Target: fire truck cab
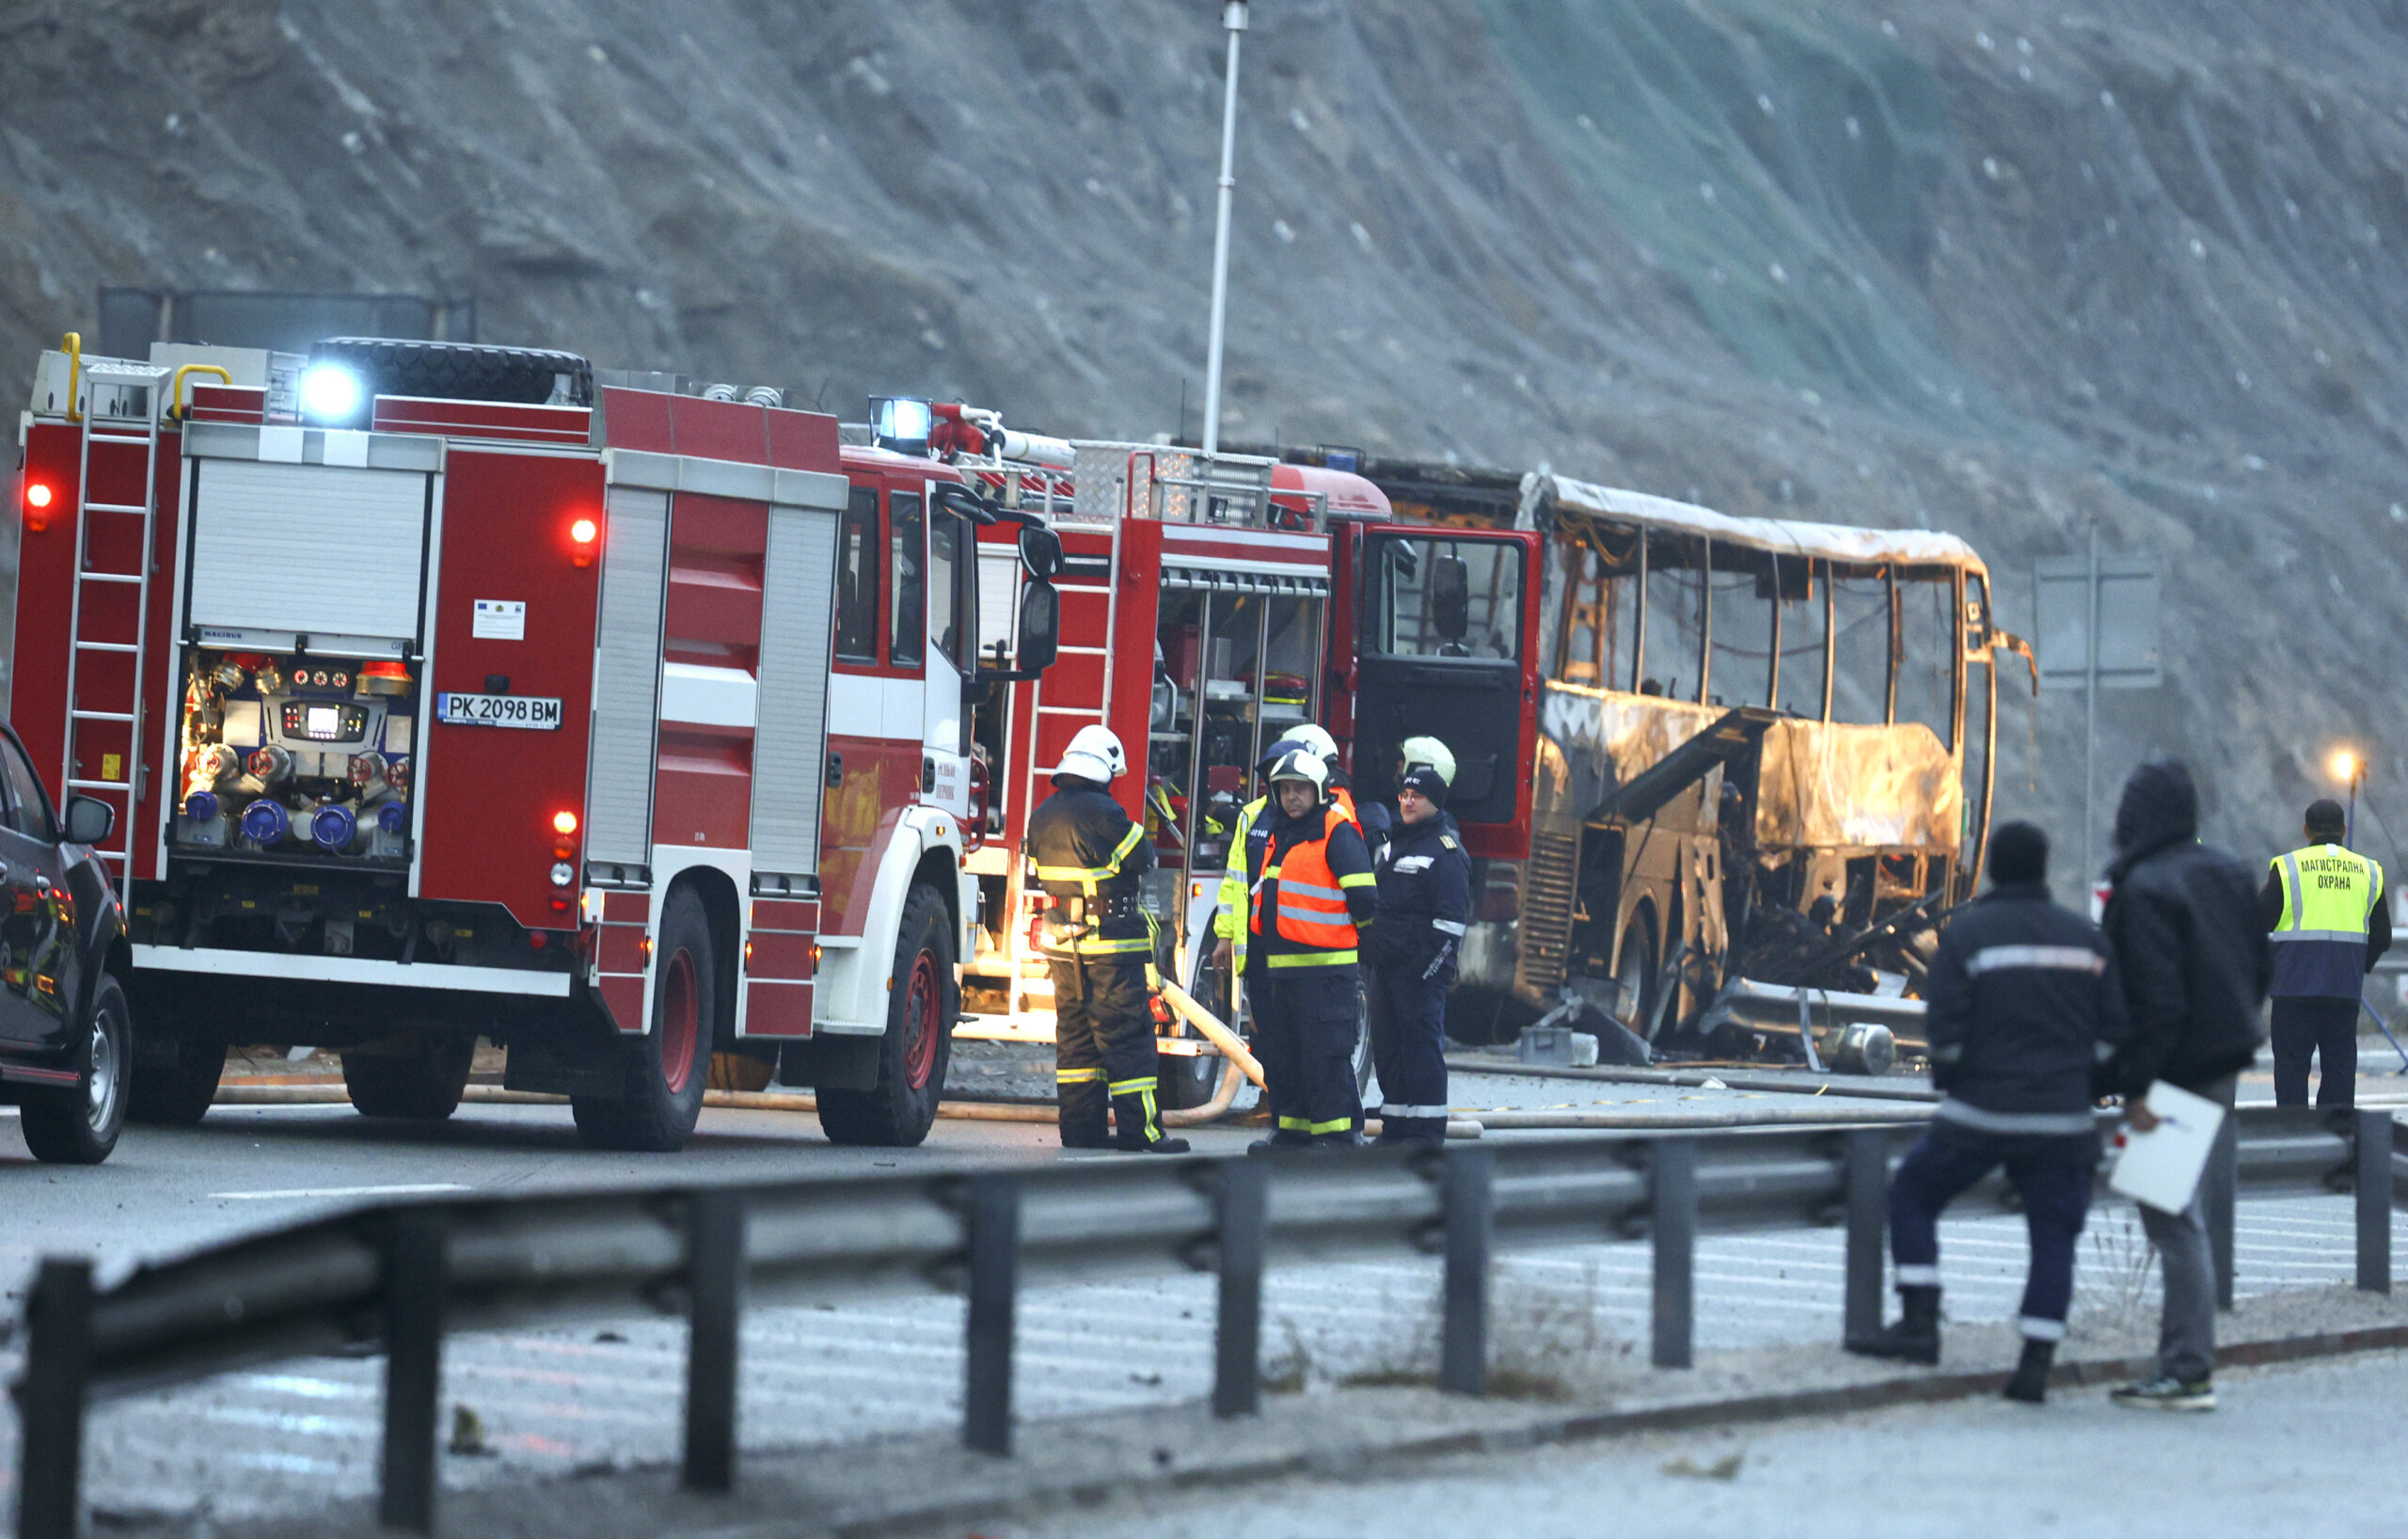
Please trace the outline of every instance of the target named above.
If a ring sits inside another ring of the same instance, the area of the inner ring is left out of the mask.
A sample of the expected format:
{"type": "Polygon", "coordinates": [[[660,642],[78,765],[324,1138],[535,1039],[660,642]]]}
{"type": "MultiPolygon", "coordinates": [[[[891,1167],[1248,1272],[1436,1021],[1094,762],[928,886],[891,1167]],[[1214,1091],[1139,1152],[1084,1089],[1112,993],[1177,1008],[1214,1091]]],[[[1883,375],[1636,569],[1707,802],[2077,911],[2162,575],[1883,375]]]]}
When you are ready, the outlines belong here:
{"type": "MultiPolygon", "coordinates": [[[[370,1115],[441,1119],[459,1103],[479,1035],[508,1049],[507,1086],[568,1095],[588,1143],[672,1150],[689,1138],[715,1054],[818,1090],[822,1124],[840,1142],[917,1143],[933,1119],[979,893],[963,862],[977,840],[972,766],[978,509],[945,467],[842,447],[833,418],[784,408],[777,391],[598,373],[573,355],[452,344],[338,340],[299,356],[160,344],[147,360],[86,359],[73,340],[42,357],[20,435],[24,533],[15,633],[12,715],[55,798],[96,796],[119,813],[107,860],[132,916],[135,1114],[190,1121],[206,1113],[230,1042],[308,1043],[340,1050],[355,1104],[370,1115]]],[[[1054,609],[1046,580],[1026,582],[1019,662],[1042,667],[1054,609]]],[[[1027,535],[1032,571],[1051,564],[1042,531],[1027,535]]]]}

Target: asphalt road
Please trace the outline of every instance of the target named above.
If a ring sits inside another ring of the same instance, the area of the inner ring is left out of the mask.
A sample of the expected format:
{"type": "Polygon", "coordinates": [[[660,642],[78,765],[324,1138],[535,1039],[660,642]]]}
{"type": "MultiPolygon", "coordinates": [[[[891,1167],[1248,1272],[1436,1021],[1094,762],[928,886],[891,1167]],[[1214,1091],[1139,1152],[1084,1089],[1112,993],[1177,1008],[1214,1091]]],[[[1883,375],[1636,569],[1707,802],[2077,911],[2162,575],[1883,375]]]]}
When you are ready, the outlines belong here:
{"type": "Polygon", "coordinates": [[[2059,1392],[2040,1410],[1988,1399],[1765,1428],[1656,1436],[1509,1456],[1465,1457],[1339,1482],[1297,1478],[1224,1495],[1191,1495],[983,1527],[991,1539],[1322,1539],[1375,1532],[1388,1539],[1459,1539],[1466,1533],[1510,1533],[1516,1539],[1592,1539],[1600,1533],[1798,1539],[1988,1539],[2058,1532],[2111,1539],[2162,1539],[2256,1532],[2314,1534],[2321,1539],[2392,1539],[2408,1511],[2408,1429],[2400,1415],[2408,1360],[2387,1354],[2221,1375],[2221,1410],[2200,1417],[2129,1411],[2109,1404],[2104,1388],[2059,1392]]]}
{"type": "MultiPolygon", "coordinates": [[[[578,1145],[565,1107],[471,1104],[436,1127],[371,1122],[343,1106],[219,1107],[195,1130],[132,1129],[111,1162],[92,1170],[36,1166],[0,1119],[1,1279],[13,1301],[38,1255],[76,1250],[98,1258],[105,1273],[232,1234],[386,1196],[790,1176],[848,1169],[913,1168],[1064,1158],[1043,1124],[943,1119],[921,1150],[874,1150],[831,1147],[805,1114],[713,1108],[681,1156],[594,1154],[578,1145]]],[[[101,1407],[90,1423],[88,1487],[102,1507],[119,1512],[287,1512],[373,1488],[380,1362],[312,1357],[101,1407]]],[[[676,1322],[636,1318],[604,1326],[465,1335],[446,1347],[444,1404],[476,1418],[481,1450],[446,1459],[446,1482],[464,1486],[674,1457],[685,1331],[676,1322]]],[[[743,1439],[750,1449],[795,1447],[945,1427],[960,1415],[960,1303],[918,1297],[751,1312],[744,1336],[743,1439]]],[[[1020,1308],[1021,1412],[1039,1418],[1199,1400],[1211,1374],[1212,1279],[1188,1277],[1029,1292],[1020,1308]]],[[[1434,1338],[1435,1262],[1402,1260],[1271,1276],[1265,1303],[1266,1373],[1312,1387],[1426,1371],[1434,1338]]],[[[1499,1363],[1565,1377],[1624,1375],[1643,1363],[1650,1268],[1645,1246],[1616,1243],[1512,1256],[1500,1261],[1497,1296],[1499,1363]]],[[[1827,1341],[1840,1316],[1841,1236],[1828,1230],[1706,1239],[1699,1251],[1699,1344],[1708,1352],[1827,1341]]],[[[2242,1207],[2240,1288],[2244,1296],[2346,1281],[2351,1264],[2349,1199],[2321,1197],[2242,1207]]],[[[1942,1230],[1952,1321],[2002,1322],[2015,1313],[2025,1250],[2020,1220],[1969,1210],[1942,1230]]],[[[1804,1097],[1501,1076],[1461,1076],[1458,1104],[1692,1110],[1803,1103],[1804,1097]]],[[[2131,1325],[2153,1313],[2155,1279],[2129,1213],[2101,1213],[2084,1245],[2077,1326],[2131,1325]]],[[[1204,1152],[1234,1152],[1258,1134],[1210,1128],[1197,1135],[1204,1152]]],[[[14,1420],[0,1415],[0,1490],[13,1484],[14,1420]]]]}

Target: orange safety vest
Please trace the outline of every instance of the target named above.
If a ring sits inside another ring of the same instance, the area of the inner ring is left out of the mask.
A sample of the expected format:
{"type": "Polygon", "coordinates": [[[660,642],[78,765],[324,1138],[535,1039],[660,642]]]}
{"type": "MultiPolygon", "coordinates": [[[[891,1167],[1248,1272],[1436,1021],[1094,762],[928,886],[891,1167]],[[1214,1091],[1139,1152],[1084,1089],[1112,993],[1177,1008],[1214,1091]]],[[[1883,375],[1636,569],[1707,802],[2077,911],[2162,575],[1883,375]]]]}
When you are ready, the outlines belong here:
{"type": "Polygon", "coordinates": [[[1347,821],[1354,823],[1359,832],[1361,825],[1355,803],[1348,787],[1334,787],[1330,793],[1337,809],[1342,813],[1347,821]]]}
{"type": "MultiPolygon", "coordinates": [[[[1340,822],[1350,820],[1341,806],[1324,807],[1324,824],[1320,837],[1282,849],[1275,836],[1266,843],[1259,882],[1276,881],[1275,932],[1288,941],[1327,951],[1354,952],[1358,943],[1339,878],[1330,869],[1326,843],[1340,822]]],[[[1250,923],[1251,933],[1262,934],[1261,905],[1258,895],[1250,923]]]]}

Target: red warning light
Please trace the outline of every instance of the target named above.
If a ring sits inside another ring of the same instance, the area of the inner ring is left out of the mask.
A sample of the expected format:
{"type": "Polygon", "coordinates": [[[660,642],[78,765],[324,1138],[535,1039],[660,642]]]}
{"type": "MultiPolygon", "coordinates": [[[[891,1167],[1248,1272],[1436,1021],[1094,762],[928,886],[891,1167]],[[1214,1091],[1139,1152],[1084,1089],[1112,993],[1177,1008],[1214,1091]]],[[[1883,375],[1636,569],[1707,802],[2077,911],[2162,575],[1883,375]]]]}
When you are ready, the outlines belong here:
{"type": "Polygon", "coordinates": [[[594,559],[600,528],[593,517],[580,516],[571,523],[568,531],[572,544],[573,563],[579,567],[589,566],[594,559]]]}
{"type": "Polygon", "coordinates": [[[27,528],[35,533],[46,530],[49,520],[49,512],[55,498],[54,488],[46,483],[37,481],[26,484],[24,492],[27,528]]]}

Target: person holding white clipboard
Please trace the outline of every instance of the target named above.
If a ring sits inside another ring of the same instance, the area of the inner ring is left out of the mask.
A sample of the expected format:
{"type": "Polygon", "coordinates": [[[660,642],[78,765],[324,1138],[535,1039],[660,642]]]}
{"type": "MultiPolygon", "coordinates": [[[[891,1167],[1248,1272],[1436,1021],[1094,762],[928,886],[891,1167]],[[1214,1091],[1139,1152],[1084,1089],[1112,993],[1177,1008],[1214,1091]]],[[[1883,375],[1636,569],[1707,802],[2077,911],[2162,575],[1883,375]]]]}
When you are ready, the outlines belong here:
{"type": "MultiPolygon", "coordinates": [[[[2254,874],[2237,856],[2197,839],[2197,796],[2188,770],[2179,761],[2155,758],[2135,770],[2124,787],[2115,827],[2115,857],[2107,873],[2113,890],[2102,917],[2125,992],[2131,1037],[2107,1068],[2106,1087],[2123,1096],[2135,1154],[2162,1121],[2151,1102],[2178,1103],[2162,1087],[2187,1092],[2225,1113],[2233,1105],[2238,1073],[2252,1062],[2265,1038],[2260,1017],[2273,970],[2254,874]]],[[[2190,1174],[2187,1198],[2170,1212],[2178,1192],[2160,1191],[2140,1206],[2145,1228],[2162,1261],[2164,1299],[2156,1374],[2113,1392],[2116,1403],[2132,1408],[2212,1411],[2216,1280],[2196,1174],[2190,1174]]],[[[2219,1120],[2184,1103],[2190,1142],[2219,1120]]]]}

